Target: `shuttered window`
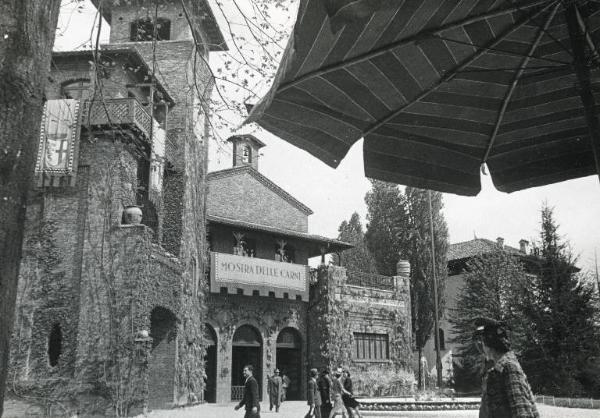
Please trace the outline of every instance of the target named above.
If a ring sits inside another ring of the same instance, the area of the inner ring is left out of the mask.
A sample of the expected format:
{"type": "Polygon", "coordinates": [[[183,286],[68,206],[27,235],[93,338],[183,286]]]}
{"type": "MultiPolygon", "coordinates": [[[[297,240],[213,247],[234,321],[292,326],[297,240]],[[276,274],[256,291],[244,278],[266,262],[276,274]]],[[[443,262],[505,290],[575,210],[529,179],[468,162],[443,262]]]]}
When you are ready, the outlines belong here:
{"type": "Polygon", "coordinates": [[[363,360],[380,361],[389,359],[388,336],[387,334],[364,333],[354,333],[354,358],[358,360],[363,360]]]}

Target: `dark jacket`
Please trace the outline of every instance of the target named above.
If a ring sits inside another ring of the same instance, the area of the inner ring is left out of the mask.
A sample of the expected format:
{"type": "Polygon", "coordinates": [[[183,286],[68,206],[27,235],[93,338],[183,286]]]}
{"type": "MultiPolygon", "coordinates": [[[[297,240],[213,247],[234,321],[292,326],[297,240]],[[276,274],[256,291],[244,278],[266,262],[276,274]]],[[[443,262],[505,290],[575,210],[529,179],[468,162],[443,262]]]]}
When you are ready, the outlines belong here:
{"type": "Polygon", "coordinates": [[[245,406],[245,410],[250,411],[253,407],[257,407],[257,411],[260,411],[259,399],[258,388],[258,384],[256,380],[252,375],[246,381],[244,387],[244,394],[242,399],[239,404],[240,407],[245,406]]]}
{"type": "Polygon", "coordinates": [[[308,382],[307,401],[308,405],[313,405],[317,407],[318,407],[322,404],[321,399],[321,398],[317,385],[317,383],[315,378],[310,378],[308,382]]]}
{"type": "Polygon", "coordinates": [[[331,400],[330,391],[332,383],[331,378],[327,375],[321,375],[317,383],[321,398],[323,404],[324,403],[331,403],[331,400]]]}

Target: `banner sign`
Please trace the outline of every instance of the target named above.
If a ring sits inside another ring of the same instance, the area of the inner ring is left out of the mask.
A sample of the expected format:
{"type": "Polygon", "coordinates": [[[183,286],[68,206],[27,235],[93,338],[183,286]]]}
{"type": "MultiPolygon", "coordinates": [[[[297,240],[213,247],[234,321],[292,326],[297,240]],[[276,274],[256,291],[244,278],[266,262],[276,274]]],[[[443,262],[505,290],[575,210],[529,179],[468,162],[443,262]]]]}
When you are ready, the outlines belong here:
{"type": "Polygon", "coordinates": [[[230,254],[212,252],[211,257],[211,291],[219,292],[221,287],[227,287],[234,290],[239,288],[246,289],[251,295],[253,290],[273,291],[277,290],[276,294],[283,292],[294,294],[308,294],[308,266],[251,257],[247,257],[230,254]]]}
{"type": "Polygon", "coordinates": [[[65,185],[59,179],[67,177],[72,186],[76,170],[79,133],[80,133],[79,100],[73,99],[59,99],[57,100],[49,100],[45,103],[41,127],[39,145],[35,171],[42,185],[59,186],[65,185]]]}

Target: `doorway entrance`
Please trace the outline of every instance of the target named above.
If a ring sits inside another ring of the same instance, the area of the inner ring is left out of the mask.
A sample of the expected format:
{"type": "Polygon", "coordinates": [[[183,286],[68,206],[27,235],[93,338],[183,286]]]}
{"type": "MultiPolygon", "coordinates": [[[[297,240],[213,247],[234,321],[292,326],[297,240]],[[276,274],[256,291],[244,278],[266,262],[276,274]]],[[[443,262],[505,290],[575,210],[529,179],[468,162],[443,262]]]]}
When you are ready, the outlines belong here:
{"type": "Polygon", "coordinates": [[[148,388],[149,408],[154,409],[163,409],[172,407],[175,400],[175,383],[177,332],[177,317],[167,308],[157,307],[152,310],[150,318],[150,335],[153,339],[152,344],[152,350],[148,370],[148,388]]]}
{"type": "Polygon", "coordinates": [[[286,400],[301,400],[302,372],[302,357],[302,342],[301,337],[297,330],[290,328],[284,328],[278,335],[276,346],[276,366],[280,371],[282,378],[285,374],[289,378],[290,382],[286,392],[286,400]]]}
{"type": "Polygon", "coordinates": [[[209,403],[216,403],[216,386],[217,354],[217,339],[215,331],[209,324],[205,324],[204,333],[204,339],[206,343],[205,368],[206,378],[204,394],[204,400],[209,403]]]}
{"type": "Polygon", "coordinates": [[[232,375],[231,386],[232,390],[231,397],[232,400],[241,400],[243,397],[243,391],[245,380],[242,373],[244,365],[252,365],[254,368],[254,376],[258,383],[259,393],[259,397],[262,401],[262,341],[259,333],[255,328],[248,325],[243,325],[237,329],[233,337],[232,352],[232,368],[231,377],[232,375]]]}

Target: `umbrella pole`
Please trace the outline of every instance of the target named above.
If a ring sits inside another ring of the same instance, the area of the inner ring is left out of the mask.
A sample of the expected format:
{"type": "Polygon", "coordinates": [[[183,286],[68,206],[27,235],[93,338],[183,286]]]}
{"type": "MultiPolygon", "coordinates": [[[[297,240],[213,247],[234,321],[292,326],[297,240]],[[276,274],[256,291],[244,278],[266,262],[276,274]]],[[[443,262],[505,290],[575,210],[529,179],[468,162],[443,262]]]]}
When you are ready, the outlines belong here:
{"type": "Polygon", "coordinates": [[[433,221],[432,198],[432,194],[431,190],[428,190],[428,200],[430,224],[431,248],[431,257],[433,280],[434,302],[434,341],[436,356],[436,363],[437,385],[440,390],[442,387],[442,370],[439,335],[439,328],[438,309],[439,305],[438,294],[438,284],[436,270],[435,243],[435,239],[433,221]]]}
{"type": "Polygon", "coordinates": [[[596,168],[596,172],[600,180],[600,131],[595,109],[596,104],[592,93],[590,77],[590,71],[586,60],[584,46],[586,39],[586,29],[582,25],[578,10],[574,1],[572,4],[566,8],[565,14],[573,53],[574,64],[579,85],[579,93],[584,107],[585,117],[587,122],[591,145],[596,168]]]}

